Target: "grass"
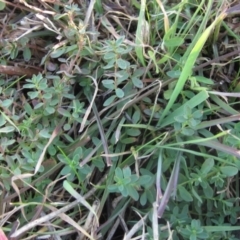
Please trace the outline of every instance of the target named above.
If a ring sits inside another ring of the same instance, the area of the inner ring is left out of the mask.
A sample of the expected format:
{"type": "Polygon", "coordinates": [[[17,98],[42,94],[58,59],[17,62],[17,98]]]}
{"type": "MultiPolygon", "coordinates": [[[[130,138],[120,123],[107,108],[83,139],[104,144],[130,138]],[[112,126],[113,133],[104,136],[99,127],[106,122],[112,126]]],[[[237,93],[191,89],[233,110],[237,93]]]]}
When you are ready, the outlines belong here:
{"type": "Polygon", "coordinates": [[[147,0],[101,1],[97,0],[85,1],[21,1],[14,3],[0,0],[1,28],[0,55],[0,174],[1,184],[0,215],[1,237],[7,239],[108,239],[173,239],[239,239],[239,184],[240,154],[239,71],[238,48],[239,36],[238,22],[239,4],[230,0],[215,1],[211,0],[173,1],[147,0]]]}

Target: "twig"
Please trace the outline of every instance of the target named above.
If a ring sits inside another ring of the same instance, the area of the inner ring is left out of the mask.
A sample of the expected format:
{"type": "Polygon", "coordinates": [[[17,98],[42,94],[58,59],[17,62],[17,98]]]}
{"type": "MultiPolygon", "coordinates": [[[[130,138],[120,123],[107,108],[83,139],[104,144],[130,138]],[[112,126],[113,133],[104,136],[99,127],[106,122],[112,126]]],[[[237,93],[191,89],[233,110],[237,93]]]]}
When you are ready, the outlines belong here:
{"type": "Polygon", "coordinates": [[[36,76],[40,71],[32,68],[25,68],[14,66],[12,66],[0,65],[0,73],[3,74],[11,75],[24,76],[24,75],[28,77],[32,77],[35,73],[36,76]]]}

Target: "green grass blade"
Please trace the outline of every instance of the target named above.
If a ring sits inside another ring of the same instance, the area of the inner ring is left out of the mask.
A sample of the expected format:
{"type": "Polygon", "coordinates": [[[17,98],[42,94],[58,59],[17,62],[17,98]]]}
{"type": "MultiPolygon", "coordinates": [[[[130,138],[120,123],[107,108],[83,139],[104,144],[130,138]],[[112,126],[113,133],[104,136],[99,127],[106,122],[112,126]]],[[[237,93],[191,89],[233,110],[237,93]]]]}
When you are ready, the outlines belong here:
{"type": "Polygon", "coordinates": [[[225,17],[225,13],[222,13],[203,33],[190,53],[187,59],[180,76],[178,81],[175,87],[171,97],[164,111],[159,120],[158,125],[160,125],[165,116],[168,114],[173,105],[183,88],[185,83],[190,76],[193,68],[198,56],[200,53],[212,30],[213,30],[217,23],[225,17]]]}
{"type": "Polygon", "coordinates": [[[232,231],[238,231],[240,230],[240,226],[205,226],[204,229],[208,232],[217,232],[232,231]]]}
{"type": "Polygon", "coordinates": [[[218,96],[214,95],[211,94],[210,97],[220,108],[225,110],[227,112],[233,115],[236,114],[238,114],[238,111],[234,109],[228,104],[221,100],[218,96]]]}
{"type": "Polygon", "coordinates": [[[205,91],[201,91],[191,99],[188,101],[183,105],[179,108],[177,109],[172,113],[167,116],[164,120],[161,125],[161,127],[164,127],[175,122],[174,116],[175,117],[181,115],[181,114],[184,110],[184,108],[187,104],[190,108],[193,108],[197,106],[203,102],[208,98],[208,93],[205,91]]]}

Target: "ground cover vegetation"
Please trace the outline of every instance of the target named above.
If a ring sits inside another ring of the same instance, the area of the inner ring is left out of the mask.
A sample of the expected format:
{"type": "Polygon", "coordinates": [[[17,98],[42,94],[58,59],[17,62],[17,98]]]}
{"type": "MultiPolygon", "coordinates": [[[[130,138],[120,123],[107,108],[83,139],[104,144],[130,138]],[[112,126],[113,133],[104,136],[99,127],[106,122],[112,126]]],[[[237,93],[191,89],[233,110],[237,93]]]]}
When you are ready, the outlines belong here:
{"type": "Polygon", "coordinates": [[[240,6],[237,1],[189,0],[175,1],[165,0],[121,0],[117,1],[45,0],[18,0],[12,1],[0,0],[0,112],[0,186],[0,219],[1,233],[11,239],[155,239],[192,239],[239,239],[239,219],[240,119],[239,23],[240,6]]]}

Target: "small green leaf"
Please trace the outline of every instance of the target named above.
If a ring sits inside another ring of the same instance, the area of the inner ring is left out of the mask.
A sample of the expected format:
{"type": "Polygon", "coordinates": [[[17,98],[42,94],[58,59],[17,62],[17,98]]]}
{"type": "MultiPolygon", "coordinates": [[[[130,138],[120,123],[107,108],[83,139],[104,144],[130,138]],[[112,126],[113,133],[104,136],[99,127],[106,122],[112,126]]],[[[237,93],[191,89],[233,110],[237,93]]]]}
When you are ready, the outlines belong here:
{"type": "Polygon", "coordinates": [[[141,113],[139,109],[135,110],[135,111],[132,116],[132,121],[134,124],[138,123],[141,118],[141,113]]]}
{"type": "Polygon", "coordinates": [[[106,100],[105,101],[103,105],[104,106],[106,106],[104,107],[108,106],[113,103],[116,97],[116,95],[114,95],[110,97],[106,100]]]}
{"type": "Polygon", "coordinates": [[[139,177],[135,174],[134,174],[130,176],[130,181],[132,184],[135,183],[139,180],[139,177]]]}
{"type": "Polygon", "coordinates": [[[72,170],[71,170],[70,166],[67,165],[65,166],[64,167],[61,171],[61,175],[66,175],[70,173],[71,173],[72,170]]]}
{"type": "Polygon", "coordinates": [[[184,39],[180,37],[173,37],[175,38],[167,39],[168,40],[164,41],[164,45],[168,47],[175,47],[180,46],[184,43],[184,39]]]}
{"type": "Polygon", "coordinates": [[[62,48],[60,48],[55,50],[50,54],[51,58],[57,58],[64,54],[66,52],[66,48],[64,47],[62,48]]]}
{"type": "Polygon", "coordinates": [[[127,185],[126,187],[128,195],[131,196],[136,202],[139,198],[139,195],[136,189],[130,185],[127,185]]]}
{"type": "Polygon", "coordinates": [[[108,79],[106,79],[102,81],[103,86],[108,89],[112,89],[111,90],[115,89],[115,85],[114,80],[108,79]]]}
{"type": "Polygon", "coordinates": [[[64,124],[63,128],[65,131],[69,131],[71,129],[71,125],[69,123],[65,123],[67,124],[64,124]]]}
{"type": "Polygon", "coordinates": [[[192,116],[194,116],[192,117],[196,119],[197,117],[197,119],[202,118],[203,114],[203,111],[199,110],[198,110],[194,112],[193,112],[192,116]]]}
{"type": "Polygon", "coordinates": [[[126,196],[127,198],[128,194],[126,187],[122,185],[120,185],[119,187],[118,185],[118,189],[125,198],[126,196]]]}
{"type": "Polygon", "coordinates": [[[140,178],[138,180],[138,184],[142,186],[147,185],[152,181],[152,177],[147,175],[143,175],[145,176],[140,176],[140,178]]]}
{"type": "Polygon", "coordinates": [[[201,121],[197,119],[191,118],[189,121],[189,126],[193,128],[194,128],[199,124],[200,124],[201,121]]]}
{"type": "Polygon", "coordinates": [[[145,70],[144,68],[138,68],[140,69],[136,69],[133,73],[132,77],[134,77],[138,78],[142,76],[144,74],[145,70]]]}
{"type": "Polygon", "coordinates": [[[210,185],[206,182],[206,186],[207,187],[203,188],[203,191],[206,197],[208,198],[212,198],[214,194],[214,192],[210,185]]]}
{"type": "Polygon", "coordinates": [[[214,81],[208,78],[201,76],[195,76],[191,77],[188,79],[203,83],[211,85],[215,84],[214,83],[214,81]]]}
{"type": "Polygon", "coordinates": [[[11,139],[13,140],[7,140],[7,137],[5,142],[4,140],[1,144],[3,148],[3,145],[5,147],[9,146],[16,142],[16,140],[11,139]]]}
{"type": "Polygon", "coordinates": [[[202,205],[203,202],[201,198],[198,194],[194,189],[193,187],[191,190],[193,195],[197,198],[195,199],[199,199],[198,200],[202,205]]]}
{"type": "Polygon", "coordinates": [[[185,117],[181,115],[177,116],[175,116],[174,119],[176,122],[182,123],[186,122],[187,119],[185,117]]]}
{"type": "Polygon", "coordinates": [[[0,115],[0,127],[4,125],[6,123],[6,119],[2,116],[4,115],[0,115]]]}
{"type": "Polygon", "coordinates": [[[46,79],[42,79],[40,83],[39,82],[38,90],[46,90],[48,88],[47,81],[46,79]]]}
{"type": "Polygon", "coordinates": [[[141,196],[140,199],[140,203],[143,207],[147,202],[147,195],[145,191],[141,196]]]}
{"type": "Polygon", "coordinates": [[[18,48],[16,47],[14,47],[11,52],[10,57],[11,59],[15,59],[17,57],[18,53],[18,48]]]}
{"type": "MultiPolygon", "coordinates": [[[[47,150],[48,152],[52,157],[56,156],[57,152],[57,149],[53,146],[55,145],[50,145],[47,150]]],[[[54,161],[55,163],[55,160],[54,161]]]]}
{"type": "Polygon", "coordinates": [[[0,128],[0,133],[7,133],[12,132],[16,129],[12,126],[5,126],[7,127],[0,128]]]}
{"type": "Polygon", "coordinates": [[[115,169],[115,174],[118,178],[122,179],[123,178],[123,174],[121,169],[118,167],[115,169]]]}
{"type": "Polygon", "coordinates": [[[4,10],[6,6],[6,5],[5,1],[0,1],[0,11],[4,10]]]}
{"type": "Polygon", "coordinates": [[[108,188],[109,192],[119,192],[118,187],[119,186],[113,185],[108,185],[108,188]]]}
{"type": "Polygon", "coordinates": [[[83,155],[83,151],[82,147],[77,147],[74,151],[73,155],[79,155],[80,159],[83,155]]]}
{"type": "Polygon", "coordinates": [[[130,75],[127,71],[122,70],[117,72],[116,71],[117,85],[118,85],[122,83],[124,81],[128,79],[130,75]]]}
{"type": "Polygon", "coordinates": [[[164,99],[169,100],[172,94],[173,90],[174,89],[169,89],[165,91],[164,91],[163,95],[164,93],[164,99]]]}
{"type": "Polygon", "coordinates": [[[141,80],[139,78],[133,77],[131,78],[134,85],[135,86],[138,88],[143,88],[143,84],[141,80]]]}
{"type": "Polygon", "coordinates": [[[44,138],[48,138],[47,139],[51,137],[51,136],[48,131],[49,130],[43,129],[39,132],[39,135],[44,138]]]}
{"type": "Polygon", "coordinates": [[[224,167],[220,167],[221,172],[227,176],[230,177],[234,176],[238,173],[238,169],[236,167],[230,166],[222,166],[224,167]]]}
{"type": "Polygon", "coordinates": [[[194,234],[191,234],[189,239],[192,240],[197,240],[197,238],[196,233],[192,233],[194,234]]]}
{"type": "Polygon", "coordinates": [[[130,51],[124,48],[120,47],[115,50],[117,54],[118,52],[121,56],[122,55],[129,52],[130,51]]]}
{"type": "Polygon", "coordinates": [[[201,224],[199,220],[193,219],[191,222],[191,226],[192,228],[200,230],[201,226],[201,224]]]}
{"type": "Polygon", "coordinates": [[[70,112],[65,109],[61,108],[58,108],[58,114],[59,112],[62,116],[69,117],[70,119],[71,115],[70,112]]]}
{"type": "Polygon", "coordinates": [[[214,164],[214,160],[211,158],[209,158],[205,160],[201,167],[201,171],[204,175],[208,173],[209,173],[209,171],[213,168],[214,164]]]}
{"type": "Polygon", "coordinates": [[[118,98],[120,98],[124,97],[124,93],[122,89],[118,88],[115,90],[115,92],[118,98]]]}
{"type": "Polygon", "coordinates": [[[121,139],[121,142],[125,144],[133,143],[137,141],[137,139],[135,138],[123,138],[125,139],[121,139]]]}
{"type": "Polygon", "coordinates": [[[31,50],[27,47],[25,47],[23,51],[23,57],[25,61],[29,61],[31,58],[31,50]]]}
{"type": "Polygon", "coordinates": [[[39,93],[37,92],[39,91],[33,91],[35,92],[31,91],[26,94],[32,99],[37,98],[39,93]]]}
{"type": "Polygon", "coordinates": [[[48,100],[52,98],[52,93],[45,93],[41,96],[45,99],[48,100]]]}
{"type": "Polygon", "coordinates": [[[66,164],[70,164],[69,163],[70,160],[62,154],[58,154],[57,157],[60,161],[66,164]]]}
{"type": "Polygon", "coordinates": [[[6,99],[2,101],[1,106],[7,108],[10,106],[11,106],[12,102],[13,104],[13,99],[6,99]]]}
{"type": "Polygon", "coordinates": [[[53,114],[55,112],[55,108],[51,107],[47,106],[49,107],[46,107],[44,112],[48,114],[53,114]]]}
{"type": "Polygon", "coordinates": [[[172,71],[174,70],[170,71],[169,71],[165,74],[168,74],[166,75],[172,78],[177,78],[181,75],[181,71],[179,70],[172,71]]]}
{"type": "Polygon", "coordinates": [[[195,131],[193,129],[189,128],[183,128],[181,132],[183,132],[181,133],[187,136],[191,136],[194,135],[195,131]]]}
{"type": "Polygon", "coordinates": [[[131,64],[127,61],[120,58],[119,59],[118,58],[116,62],[118,66],[120,69],[127,69],[130,65],[131,64]]]}
{"type": "Polygon", "coordinates": [[[186,188],[180,185],[178,187],[179,192],[181,197],[184,201],[189,202],[193,201],[193,199],[191,195],[186,189],[186,188]]]}
{"type": "Polygon", "coordinates": [[[30,84],[25,84],[24,83],[23,88],[28,88],[31,89],[36,87],[34,86],[36,85],[32,84],[28,83],[30,84]]]}
{"type": "Polygon", "coordinates": [[[38,109],[42,107],[44,104],[45,103],[39,102],[41,103],[37,103],[34,107],[34,109],[38,109]]]}
{"type": "Polygon", "coordinates": [[[75,99],[75,96],[72,94],[67,93],[63,93],[63,96],[69,99],[75,99]]]}
{"type": "Polygon", "coordinates": [[[99,146],[97,145],[101,144],[101,140],[100,139],[96,137],[92,137],[92,141],[95,146],[99,146]]]}
{"type": "Polygon", "coordinates": [[[102,57],[106,60],[112,59],[116,57],[116,54],[113,52],[108,52],[102,57]]]}
{"type": "Polygon", "coordinates": [[[141,133],[142,132],[138,129],[134,128],[130,128],[126,130],[126,133],[127,135],[135,137],[140,135],[141,133]]]}
{"type": "Polygon", "coordinates": [[[116,60],[112,59],[110,61],[109,60],[107,65],[102,68],[104,69],[109,69],[114,67],[115,61],[116,60]]]}
{"type": "Polygon", "coordinates": [[[123,167],[123,174],[124,178],[127,178],[131,176],[131,169],[129,167],[125,167],[124,169],[123,167]]]}
{"type": "Polygon", "coordinates": [[[50,104],[49,102],[49,106],[55,106],[59,103],[59,99],[56,97],[54,98],[52,98],[50,104]]]}
{"type": "Polygon", "coordinates": [[[117,38],[115,42],[115,44],[117,47],[121,47],[120,46],[123,42],[125,38],[124,36],[121,36],[117,38]]]}
{"type": "Polygon", "coordinates": [[[99,171],[103,172],[102,171],[104,170],[105,164],[103,158],[99,157],[94,159],[93,158],[92,162],[94,165],[95,166],[99,169],[99,171]]]}

